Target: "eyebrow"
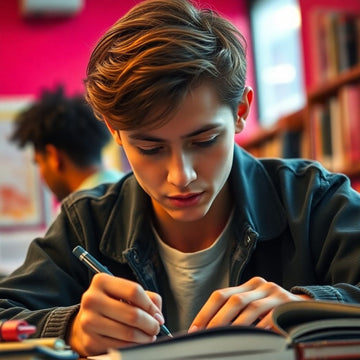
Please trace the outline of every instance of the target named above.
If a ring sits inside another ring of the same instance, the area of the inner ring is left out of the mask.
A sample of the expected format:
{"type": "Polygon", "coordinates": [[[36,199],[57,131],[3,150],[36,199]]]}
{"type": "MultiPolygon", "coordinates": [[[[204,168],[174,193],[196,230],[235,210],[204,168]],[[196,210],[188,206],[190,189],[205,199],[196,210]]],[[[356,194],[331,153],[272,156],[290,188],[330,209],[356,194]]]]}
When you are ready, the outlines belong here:
{"type": "MultiPolygon", "coordinates": [[[[193,137],[217,128],[221,126],[221,124],[215,124],[217,123],[213,124],[209,124],[202,127],[194,131],[189,133],[182,136],[180,137],[183,139],[193,137]]],[[[164,142],[165,140],[161,138],[153,136],[150,136],[145,134],[135,133],[136,134],[129,135],[129,137],[135,140],[149,141],[152,142],[164,142]]]]}

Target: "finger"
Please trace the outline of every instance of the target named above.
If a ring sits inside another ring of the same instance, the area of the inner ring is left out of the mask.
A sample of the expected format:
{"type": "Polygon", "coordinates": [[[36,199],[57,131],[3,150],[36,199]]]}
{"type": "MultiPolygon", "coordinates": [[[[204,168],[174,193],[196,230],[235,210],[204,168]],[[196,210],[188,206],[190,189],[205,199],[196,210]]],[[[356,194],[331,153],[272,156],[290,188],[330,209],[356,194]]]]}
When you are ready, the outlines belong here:
{"type": "Polygon", "coordinates": [[[148,335],[139,329],[121,322],[119,322],[113,319],[104,317],[98,314],[91,314],[88,318],[83,320],[82,325],[84,332],[94,335],[101,336],[109,338],[116,340],[121,340],[126,342],[137,343],[142,343],[152,341],[155,337],[155,335],[148,335]]]}
{"type": "MultiPolygon", "coordinates": [[[[247,293],[261,286],[267,281],[260,277],[254,277],[243,284],[239,286],[216,290],[210,297],[195,318],[190,327],[189,332],[195,331],[209,327],[209,323],[212,322],[210,326],[217,326],[227,324],[231,322],[237,314],[237,312],[241,311],[243,307],[233,308],[229,307],[217,316],[216,315],[228,300],[231,297],[237,294],[247,293]],[[230,311],[229,315],[225,315],[227,311],[230,311]]],[[[251,299],[256,299],[259,297],[250,296],[247,302],[245,297],[243,301],[243,306],[246,306],[251,299]]],[[[238,302],[239,298],[233,301],[238,302]]]]}
{"type": "Polygon", "coordinates": [[[149,291],[145,291],[146,293],[154,304],[158,309],[161,313],[162,307],[162,299],[160,295],[154,292],[149,291]]]}
{"type": "Polygon", "coordinates": [[[152,312],[152,310],[150,310],[150,314],[158,321],[160,325],[163,325],[165,322],[164,315],[163,317],[162,310],[162,299],[160,295],[156,293],[148,291],[146,291],[147,294],[157,309],[155,309],[155,313],[152,312]]]}
{"type": "Polygon", "coordinates": [[[207,328],[232,324],[250,325],[257,319],[259,315],[249,308],[254,304],[256,304],[256,301],[263,298],[265,295],[264,291],[256,290],[247,292],[238,294],[238,293],[231,295],[227,301],[223,306],[208,323],[207,328]],[[244,312],[246,316],[239,319],[244,312]],[[237,324],[235,320],[239,320],[237,324]]]}
{"type": "Polygon", "coordinates": [[[242,325],[249,325],[255,322],[258,318],[263,316],[275,306],[282,302],[291,300],[294,296],[274,283],[268,282],[260,277],[254,277],[245,283],[239,286],[215,291],[197,315],[190,327],[189,332],[191,332],[208,327],[224,325],[231,323],[242,325]],[[262,301],[263,298],[268,300],[262,301]]]}
{"type": "Polygon", "coordinates": [[[90,333],[96,334],[101,336],[109,340],[113,340],[120,341],[131,344],[137,343],[138,344],[151,342],[156,339],[156,334],[150,335],[147,334],[136,326],[132,326],[132,324],[128,324],[125,322],[120,322],[113,319],[109,318],[102,317],[101,321],[93,321],[92,323],[88,323],[85,328],[90,333]]]}
{"type": "MultiPolygon", "coordinates": [[[[75,319],[71,327],[71,333],[70,338],[71,344],[81,355],[92,354],[99,352],[103,352],[111,345],[116,345],[117,347],[126,346],[129,344],[138,344],[151,342],[155,340],[159,328],[159,324],[151,316],[140,309],[151,321],[154,325],[154,329],[153,334],[146,334],[143,330],[144,326],[141,329],[124,323],[122,318],[117,320],[112,317],[107,317],[108,313],[105,311],[100,312],[99,309],[109,309],[108,302],[103,300],[107,298],[104,295],[95,297],[100,305],[98,307],[96,301],[92,300],[92,296],[85,295],[85,299],[81,302],[80,310],[75,319]],[[102,304],[108,304],[103,307],[102,304]],[[91,308],[95,305],[95,309],[91,308]]],[[[131,306],[130,304],[122,303],[109,298],[116,304],[116,308],[113,312],[116,316],[116,311],[121,307],[131,306]]],[[[121,313],[125,315],[126,309],[121,309],[121,313]]],[[[141,323],[146,325],[146,321],[139,320],[141,323]]]]}
{"type": "Polygon", "coordinates": [[[260,318],[264,317],[273,307],[272,303],[269,298],[264,298],[266,299],[256,300],[251,302],[233,319],[232,324],[235,325],[249,325],[254,323],[260,318]]]}
{"type": "Polygon", "coordinates": [[[101,273],[94,276],[92,281],[96,287],[101,289],[109,296],[116,299],[131,303],[138,307],[145,309],[149,307],[152,303],[150,299],[141,285],[133,281],[128,280],[123,278],[110,276],[110,275],[101,273]]]}
{"type": "MultiPolygon", "coordinates": [[[[138,329],[149,335],[155,335],[159,333],[160,329],[160,320],[155,316],[150,315],[149,313],[135,306],[131,303],[122,302],[111,299],[108,303],[107,307],[102,309],[101,312],[103,316],[112,319],[118,323],[123,324],[129,327],[138,329]]],[[[163,321],[163,317],[161,320],[163,321]]]]}
{"type": "Polygon", "coordinates": [[[275,330],[274,324],[272,320],[272,316],[273,310],[269,312],[256,324],[256,327],[267,329],[275,330]]]}
{"type": "Polygon", "coordinates": [[[229,287],[231,288],[220,289],[213,292],[207,301],[196,316],[192,323],[190,327],[189,332],[206,328],[211,320],[214,318],[219,311],[224,305],[231,296],[239,292],[239,287],[229,287]]]}
{"type": "Polygon", "coordinates": [[[98,274],[103,276],[95,276],[90,289],[83,295],[82,302],[82,306],[90,312],[97,313],[102,316],[116,321],[125,325],[137,328],[147,334],[152,336],[157,334],[160,329],[159,324],[164,317],[156,316],[159,312],[158,308],[154,304],[142,288],[136,283],[124,279],[111,277],[105,274],[98,274]],[[128,298],[129,291],[113,290],[111,289],[119,285],[127,285],[138,291],[143,293],[145,299],[142,304],[144,308],[148,303],[148,309],[144,309],[137,306],[142,300],[139,301],[137,296],[133,297],[134,301],[130,302],[124,301],[119,301],[119,299],[128,298]],[[147,311],[151,308],[153,308],[152,315],[147,311]]]}
{"type": "Polygon", "coordinates": [[[271,282],[267,282],[258,289],[253,291],[259,294],[263,294],[259,298],[252,301],[246,306],[233,322],[234,325],[247,325],[253,323],[257,320],[259,320],[258,325],[265,327],[269,325],[269,318],[267,318],[267,314],[271,312],[274,308],[282,303],[290,301],[294,299],[293,295],[277,285],[271,282]],[[268,319],[260,322],[265,318],[268,319]]]}
{"type": "MultiPolygon", "coordinates": [[[[130,303],[135,306],[143,310],[153,316],[157,317],[159,322],[159,317],[163,318],[161,311],[157,305],[152,300],[147,293],[140,284],[126,279],[115,277],[110,276],[106,274],[96,274],[93,279],[95,286],[99,286],[106,293],[111,297],[117,300],[121,299],[125,302],[130,303]]],[[[155,299],[155,294],[151,296],[155,299]]],[[[160,299],[155,300],[159,303],[160,299]]]]}

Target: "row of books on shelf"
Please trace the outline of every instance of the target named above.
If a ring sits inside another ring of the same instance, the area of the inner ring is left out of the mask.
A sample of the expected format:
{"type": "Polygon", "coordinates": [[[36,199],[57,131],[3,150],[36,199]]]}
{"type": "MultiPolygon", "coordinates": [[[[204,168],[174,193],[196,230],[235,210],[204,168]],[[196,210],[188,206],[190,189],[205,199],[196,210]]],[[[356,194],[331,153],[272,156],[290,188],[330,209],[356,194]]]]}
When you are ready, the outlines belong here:
{"type": "Polygon", "coordinates": [[[346,85],[340,88],[337,94],[331,97],[323,102],[314,104],[310,110],[311,157],[320,161],[326,167],[334,171],[342,172],[349,168],[355,164],[360,164],[360,83],[346,85]]]}
{"type": "MultiPolygon", "coordinates": [[[[272,137],[261,143],[248,148],[244,147],[253,155],[260,158],[263,157],[299,158],[306,158],[315,159],[330,170],[345,173],[346,175],[350,175],[352,187],[357,191],[360,192],[360,176],[357,175],[356,169],[360,169],[360,160],[358,160],[352,164],[349,164],[350,161],[347,154],[343,153],[343,163],[338,163],[338,169],[334,169],[333,166],[334,162],[331,157],[326,158],[321,154],[323,149],[320,149],[320,142],[322,143],[322,137],[325,137],[325,133],[330,136],[328,129],[320,133],[320,129],[317,134],[318,140],[313,140],[313,143],[317,143],[318,152],[317,154],[318,158],[314,157],[308,157],[305,142],[305,135],[304,131],[283,131],[281,135],[272,137]],[[355,169],[354,174],[349,173],[349,169],[355,169]]],[[[347,147],[346,140],[341,142],[347,147]]],[[[355,132],[350,134],[354,135],[360,134],[355,132]]],[[[312,139],[315,135],[311,135],[312,139]]],[[[337,158],[336,154],[333,158],[337,158]]]]}
{"type": "Polygon", "coordinates": [[[256,157],[272,157],[291,158],[295,158],[306,157],[306,152],[304,149],[305,144],[303,143],[304,139],[303,135],[303,131],[297,130],[285,130],[278,134],[274,134],[274,136],[270,136],[265,140],[258,144],[248,146],[245,144],[244,148],[256,157]]]}
{"type": "Polygon", "coordinates": [[[313,48],[315,53],[314,62],[317,77],[316,82],[320,83],[335,77],[340,73],[360,63],[360,10],[358,14],[341,11],[327,10],[320,9],[312,12],[312,26],[314,35],[313,39],[314,41],[313,48]]]}

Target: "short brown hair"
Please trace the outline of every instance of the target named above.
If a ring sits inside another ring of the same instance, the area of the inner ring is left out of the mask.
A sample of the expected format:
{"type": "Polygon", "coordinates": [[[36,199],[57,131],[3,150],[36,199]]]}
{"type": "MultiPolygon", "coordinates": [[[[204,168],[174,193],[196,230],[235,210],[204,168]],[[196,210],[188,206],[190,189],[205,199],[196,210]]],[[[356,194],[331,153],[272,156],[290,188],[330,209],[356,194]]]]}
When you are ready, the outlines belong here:
{"type": "Polygon", "coordinates": [[[235,114],[245,88],[246,68],[245,40],[235,26],[212,10],[198,8],[186,0],[145,0],[134,7],[111,27],[100,40],[92,53],[88,66],[86,83],[88,100],[99,118],[105,118],[115,130],[132,130],[140,126],[151,127],[160,126],[174,113],[189,90],[205,81],[211,82],[216,89],[221,102],[231,107],[235,114]]]}

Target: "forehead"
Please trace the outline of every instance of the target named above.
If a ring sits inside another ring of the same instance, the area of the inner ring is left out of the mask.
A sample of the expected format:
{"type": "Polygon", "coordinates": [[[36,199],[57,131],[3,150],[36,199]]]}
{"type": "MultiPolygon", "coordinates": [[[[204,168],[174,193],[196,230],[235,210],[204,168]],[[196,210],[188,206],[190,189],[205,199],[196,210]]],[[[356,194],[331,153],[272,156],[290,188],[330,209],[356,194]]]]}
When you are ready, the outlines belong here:
{"type": "Polygon", "coordinates": [[[172,135],[181,137],[194,135],[200,129],[208,129],[223,125],[224,126],[234,122],[234,118],[230,107],[221,103],[214,87],[207,84],[203,84],[195,88],[188,92],[184,99],[173,114],[169,116],[168,120],[160,126],[156,128],[142,128],[124,132],[133,137],[140,137],[145,134],[157,135],[160,137],[172,135]]]}

